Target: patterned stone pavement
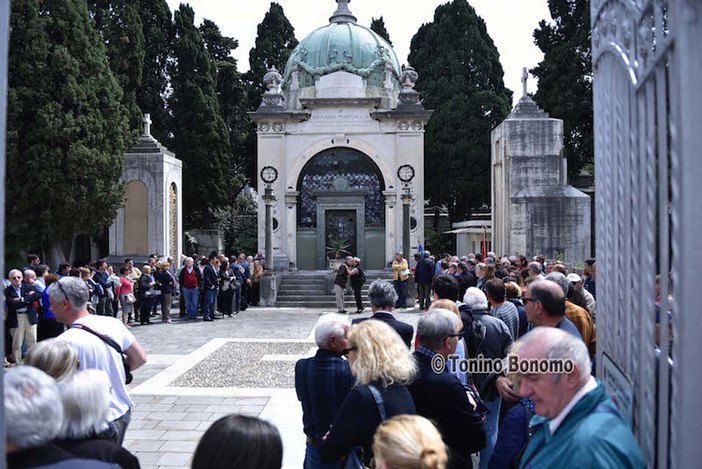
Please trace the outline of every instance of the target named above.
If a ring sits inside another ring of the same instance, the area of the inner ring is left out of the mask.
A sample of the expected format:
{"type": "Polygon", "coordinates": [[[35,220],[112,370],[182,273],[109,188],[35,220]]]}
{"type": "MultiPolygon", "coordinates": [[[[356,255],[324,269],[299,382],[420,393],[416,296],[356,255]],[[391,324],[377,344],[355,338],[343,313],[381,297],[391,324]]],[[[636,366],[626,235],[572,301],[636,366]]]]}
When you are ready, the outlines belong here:
{"type": "MultiPolygon", "coordinates": [[[[275,424],[282,436],[284,445],[284,468],[301,468],[304,457],[305,438],[302,429],[302,413],[292,385],[293,364],[297,359],[314,353],[313,329],[320,316],[331,311],[316,309],[282,308],[250,308],[236,316],[209,322],[194,322],[174,320],[173,324],[156,323],[148,326],[135,325],[131,330],[147,352],[149,362],[134,373],[134,381],[129,387],[135,406],[132,411],[132,420],[126,434],[124,446],[138,457],[143,468],[189,467],[193,453],[201,436],[212,423],[224,415],[236,413],[261,417],[275,424]]],[[[397,318],[415,325],[419,313],[414,309],[396,313],[397,318]]]]}

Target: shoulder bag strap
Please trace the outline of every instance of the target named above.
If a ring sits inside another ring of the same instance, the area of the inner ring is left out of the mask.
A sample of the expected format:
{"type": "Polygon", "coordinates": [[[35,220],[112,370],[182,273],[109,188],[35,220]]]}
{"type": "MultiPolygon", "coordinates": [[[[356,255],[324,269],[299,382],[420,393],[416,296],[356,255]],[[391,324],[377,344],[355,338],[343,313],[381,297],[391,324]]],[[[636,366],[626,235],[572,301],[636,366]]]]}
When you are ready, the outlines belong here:
{"type": "Polygon", "coordinates": [[[382,396],[379,391],[374,385],[368,384],[368,388],[372,394],[374,398],[376,404],[381,418],[381,423],[387,419],[384,402],[382,396]]]}
{"type": "Polygon", "coordinates": [[[116,342],[112,339],[99,333],[84,325],[80,324],[75,324],[70,328],[76,328],[84,330],[98,337],[104,342],[113,348],[121,355],[124,354],[122,350],[116,342]]]}

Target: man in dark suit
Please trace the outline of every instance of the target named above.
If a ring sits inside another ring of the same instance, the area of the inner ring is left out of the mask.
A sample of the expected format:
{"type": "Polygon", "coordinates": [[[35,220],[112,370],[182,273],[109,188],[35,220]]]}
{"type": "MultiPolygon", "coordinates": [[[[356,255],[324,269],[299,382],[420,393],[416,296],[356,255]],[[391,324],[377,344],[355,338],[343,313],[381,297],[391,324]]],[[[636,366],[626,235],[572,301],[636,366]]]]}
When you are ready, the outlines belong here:
{"type": "Polygon", "coordinates": [[[397,294],[393,286],[388,282],[381,279],[377,279],[370,284],[368,294],[369,300],[373,314],[370,318],[361,318],[353,320],[353,324],[359,323],[367,319],[379,320],[384,322],[395,329],[409,348],[412,340],[414,330],[411,325],[397,320],[391,313],[397,300],[397,294]]]}
{"type": "Polygon", "coordinates": [[[429,309],[431,302],[431,286],[433,278],[435,274],[435,263],[430,259],[430,255],[429,251],[425,251],[421,260],[417,263],[415,273],[415,279],[418,285],[419,301],[419,308],[425,311],[429,309]]]}
{"type": "Polygon", "coordinates": [[[409,387],[417,409],[417,413],[435,422],[448,449],[449,459],[447,468],[468,468],[472,466],[470,454],[481,450],[486,445],[486,435],[482,417],[484,407],[471,388],[465,388],[458,379],[451,375],[444,365],[449,355],[455,354],[456,347],[463,334],[461,323],[457,315],[449,311],[440,309],[430,311],[418,320],[418,349],[414,353],[419,369],[418,377],[409,387]],[[434,355],[440,355],[444,360],[436,360],[434,355]]]}
{"type": "Polygon", "coordinates": [[[33,284],[27,282],[23,282],[23,276],[21,271],[14,269],[9,272],[10,284],[4,291],[8,313],[7,320],[7,327],[10,328],[12,339],[12,350],[14,359],[17,364],[22,363],[22,344],[24,340],[28,351],[36,343],[37,333],[38,313],[34,304],[35,301],[40,300],[42,295],[36,290],[33,284]]]}
{"type": "Polygon", "coordinates": [[[203,315],[203,321],[213,321],[215,314],[214,301],[216,297],[219,277],[217,263],[217,253],[213,250],[208,257],[208,262],[203,271],[203,288],[204,292],[203,315]]]}

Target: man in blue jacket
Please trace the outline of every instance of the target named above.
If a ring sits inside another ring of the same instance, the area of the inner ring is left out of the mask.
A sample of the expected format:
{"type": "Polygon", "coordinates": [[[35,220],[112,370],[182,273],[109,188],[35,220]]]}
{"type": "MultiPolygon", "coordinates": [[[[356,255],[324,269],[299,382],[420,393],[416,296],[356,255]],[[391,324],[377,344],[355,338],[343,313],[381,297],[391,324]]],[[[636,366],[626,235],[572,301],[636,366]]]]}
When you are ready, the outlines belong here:
{"type": "Polygon", "coordinates": [[[521,338],[516,345],[518,364],[522,372],[517,373],[521,395],[533,400],[535,413],[530,426],[532,436],[520,461],[520,468],[563,467],[632,468],[645,468],[641,452],[630,428],[600,383],[590,374],[591,366],[588,349],[580,339],[562,330],[551,327],[538,327],[521,338]],[[547,358],[552,372],[539,372],[531,373],[521,368],[524,363],[542,363],[547,358]],[[563,368],[557,369],[559,362],[563,368]]]}

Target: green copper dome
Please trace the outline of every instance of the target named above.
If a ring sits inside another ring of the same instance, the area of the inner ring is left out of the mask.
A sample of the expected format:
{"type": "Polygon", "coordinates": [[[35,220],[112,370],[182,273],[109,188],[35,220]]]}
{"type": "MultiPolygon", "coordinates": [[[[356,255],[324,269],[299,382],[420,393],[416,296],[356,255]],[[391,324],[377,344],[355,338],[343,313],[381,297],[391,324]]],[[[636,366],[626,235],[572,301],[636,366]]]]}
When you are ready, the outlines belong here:
{"type": "Polygon", "coordinates": [[[368,28],[356,24],[356,19],[346,7],[346,2],[342,0],[339,4],[339,8],[330,19],[330,24],[316,29],[300,42],[290,56],[285,68],[283,88],[289,88],[292,68],[296,66],[299,76],[299,87],[313,86],[315,78],[338,71],[344,71],[361,76],[367,80],[368,85],[382,87],[385,79],[386,63],[393,73],[393,81],[397,84],[402,71],[394,50],[384,39],[368,28]]]}

